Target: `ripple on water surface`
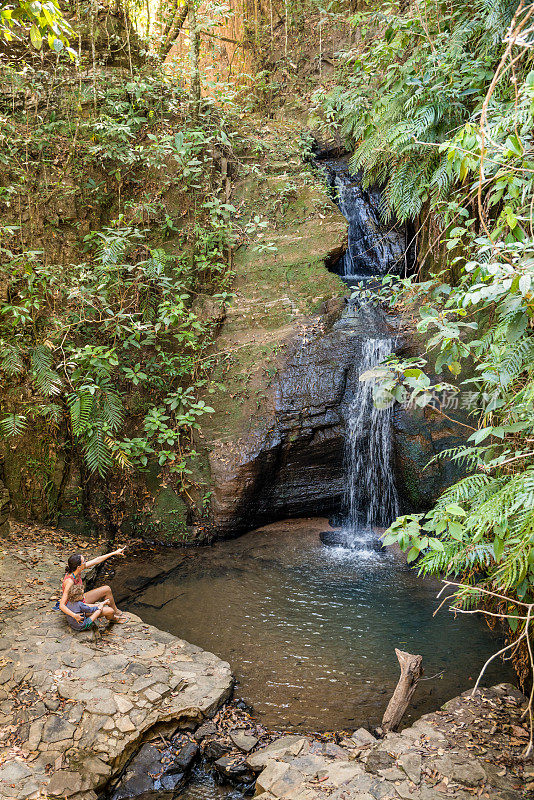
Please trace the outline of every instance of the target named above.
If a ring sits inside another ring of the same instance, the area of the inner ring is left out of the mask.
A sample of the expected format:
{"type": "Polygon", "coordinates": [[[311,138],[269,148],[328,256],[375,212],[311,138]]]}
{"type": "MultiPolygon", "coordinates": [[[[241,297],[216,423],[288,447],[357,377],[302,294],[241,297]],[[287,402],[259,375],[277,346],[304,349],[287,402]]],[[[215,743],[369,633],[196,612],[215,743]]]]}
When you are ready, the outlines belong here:
{"type": "MultiPolygon", "coordinates": [[[[352,552],[323,545],[318,537],[326,520],[291,520],[271,525],[235,539],[200,549],[169,574],[163,583],[151,586],[131,601],[128,608],[146,620],[228,660],[238,680],[237,693],[252,705],[266,726],[308,730],[352,729],[366,723],[377,724],[398,679],[398,667],[394,647],[422,655],[427,677],[443,672],[442,677],[420,683],[407,723],[471,686],[486,658],[498,648],[499,639],[476,617],[455,617],[444,609],[433,619],[439,583],[421,579],[401,559],[385,554],[352,552]]],[[[500,663],[488,670],[487,684],[511,679],[511,673],[500,663]]],[[[142,574],[143,562],[134,560],[130,566],[142,574]]]]}

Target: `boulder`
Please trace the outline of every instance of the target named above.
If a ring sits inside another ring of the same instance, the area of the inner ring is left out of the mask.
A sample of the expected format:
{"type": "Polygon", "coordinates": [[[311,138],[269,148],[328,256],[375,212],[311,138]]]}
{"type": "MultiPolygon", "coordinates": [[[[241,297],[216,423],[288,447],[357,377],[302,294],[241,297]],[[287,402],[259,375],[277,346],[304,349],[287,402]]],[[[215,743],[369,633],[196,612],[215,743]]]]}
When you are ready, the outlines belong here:
{"type": "Polygon", "coordinates": [[[168,746],[162,748],[151,742],[144,744],[128,765],[113,793],[112,800],[123,800],[139,797],[149,792],[163,791],[177,791],[184,783],[189,769],[198,752],[198,744],[189,740],[186,735],[181,735],[168,746]]]}
{"type": "Polygon", "coordinates": [[[371,751],[367,757],[365,763],[365,768],[368,773],[378,774],[380,770],[388,769],[395,765],[395,758],[392,756],[385,750],[377,748],[371,751]]]}
{"type": "Polygon", "coordinates": [[[433,761],[432,766],[440,775],[449,780],[472,788],[477,787],[486,780],[487,775],[480,762],[473,760],[468,753],[466,753],[464,758],[449,755],[445,755],[433,761]]]}
{"type": "Polygon", "coordinates": [[[176,753],[171,767],[169,767],[167,771],[173,773],[184,772],[189,768],[199,752],[198,744],[191,741],[184,741],[179,747],[176,753]]]}
{"type": "Polygon", "coordinates": [[[152,744],[148,743],[143,745],[135,757],[133,758],[114,791],[112,796],[112,800],[122,800],[126,798],[134,798],[154,788],[154,782],[152,775],[160,774],[162,753],[152,744]]]}
{"type": "Polygon", "coordinates": [[[355,778],[364,774],[363,767],[354,761],[336,761],[323,770],[319,771],[318,776],[319,780],[324,779],[327,785],[341,786],[355,778]]]}
{"type": "Polygon", "coordinates": [[[236,730],[230,733],[230,738],[234,745],[240,750],[247,753],[251,751],[255,747],[258,742],[258,738],[252,735],[245,730],[236,730]]]}
{"type": "Polygon", "coordinates": [[[287,757],[300,755],[309,749],[309,740],[305,737],[297,735],[288,735],[280,738],[251,755],[247,759],[247,763],[253,770],[257,772],[263,769],[268,762],[274,759],[280,760],[287,757]]]}
{"type": "Polygon", "coordinates": [[[360,728],[352,734],[351,738],[355,745],[362,748],[370,746],[377,743],[377,739],[367,730],[364,728],[360,728]]]}
{"type": "Polygon", "coordinates": [[[203,740],[202,747],[203,756],[209,761],[214,761],[221,758],[229,752],[231,748],[228,744],[217,739],[211,739],[207,740],[203,740]]]}
{"type": "Polygon", "coordinates": [[[246,762],[242,759],[231,756],[224,756],[214,762],[214,767],[218,773],[231,780],[242,782],[252,780],[254,774],[246,762]]]}
{"type": "Polygon", "coordinates": [[[197,742],[201,742],[208,736],[213,735],[217,733],[217,727],[213,722],[208,722],[199,726],[199,728],[193,733],[193,737],[197,742]]]}
{"type": "Polygon", "coordinates": [[[418,784],[421,779],[421,775],[422,761],[420,753],[412,750],[401,755],[398,759],[398,766],[405,772],[407,776],[413,783],[418,784]]]}
{"type": "Polygon", "coordinates": [[[268,764],[256,781],[256,793],[270,792],[277,797],[283,797],[287,794],[299,789],[306,782],[306,776],[291,764],[272,760],[268,764]]]}

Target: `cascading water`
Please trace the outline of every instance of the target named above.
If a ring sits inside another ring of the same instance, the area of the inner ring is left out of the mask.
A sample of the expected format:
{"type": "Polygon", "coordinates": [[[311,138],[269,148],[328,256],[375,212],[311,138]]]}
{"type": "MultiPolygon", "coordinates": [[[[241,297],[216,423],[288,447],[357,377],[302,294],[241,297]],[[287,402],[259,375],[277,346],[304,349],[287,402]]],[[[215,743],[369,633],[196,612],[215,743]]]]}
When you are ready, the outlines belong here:
{"type": "Polygon", "coordinates": [[[380,212],[381,194],[379,187],[363,188],[360,177],[351,173],[347,162],[341,159],[323,162],[322,166],[333,196],[340,209],[349,222],[347,249],[334,270],[350,285],[388,274],[405,275],[411,271],[415,260],[415,241],[410,224],[400,224],[393,220],[387,225],[382,221],[380,212]]]}
{"type": "MultiPolygon", "coordinates": [[[[360,375],[378,365],[394,351],[396,339],[390,333],[385,315],[356,288],[340,322],[350,336],[358,337],[361,344],[355,348],[355,357],[352,398],[345,408],[347,431],[345,450],[346,490],[341,531],[332,536],[324,533],[323,541],[370,553],[377,547],[377,538],[371,526],[387,527],[399,513],[399,503],[395,483],[391,426],[393,409],[389,406],[377,407],[373,401],[374,380],[359,381],[360,375]]],[[[322,167],[333,196],[349,223],[347,251],[333,268],[350,288],[361,282],[369,287],[369,282],[388,274],[400,276],[408,273],[414,265],[415,250],[410,226],[396,223],[385,225],[380,216],[381,193],[379,187],[363,189],[359,176],[351,174],[348,163],[342,159],[323,162],[322,167]]]]}
{"type": "MultiPolygon", "coordinates": [[[[399,505],[393,470],[393,448],[391,434],[392,403],[387,403],[382,406],[373,396],[376,381],[370,380],[359,381],[348,411],[347,425],[348,429],[345,458],[346,463],[347,485],[345,502],[347,513],[343,526],[347,545],[353,549],[368,549],[372,536],[371,525],[386,526],[392,522],[399,513],[399,505]]],[[[363,341],[360,375],[378,365],[393,352],[395,341],[391,338],[369,338],[363,341]]]]}

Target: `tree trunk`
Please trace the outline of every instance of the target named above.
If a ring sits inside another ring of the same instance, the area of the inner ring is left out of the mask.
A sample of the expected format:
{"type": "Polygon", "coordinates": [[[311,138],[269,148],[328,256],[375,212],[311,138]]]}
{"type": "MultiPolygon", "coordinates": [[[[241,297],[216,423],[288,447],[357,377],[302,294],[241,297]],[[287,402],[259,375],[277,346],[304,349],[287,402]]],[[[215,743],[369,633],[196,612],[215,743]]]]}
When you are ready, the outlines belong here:
{"type": "Polygon", "coordinates": [[[401,675],[392,697],[387,707],[383,717],[381,726],[384,732],[393,731],[397,729],[410,703],[418,684],[420,678],[424,671],[422,665],[422,656],[409,654],[396,648],[395,650],[401,669],[401,675]]]}
{"type": "Polygon", "coordinates": [[[200,33],[198,25],[196,4],[197,0],[192,0],[189,4],[189,19],[191,50],[190,48],[191,77],[190,91],[193,107],[193,117],[196,121],[199,115],[201,94],[200,69],[200,33]]]}
{"type": "Polygon", "coordinates": [[[177,6],[171,23],[161,42],[159,50],[160,54],[164,59],[167,56],[183,26],[189,11],[189,7],[186,1],[182,6],[177,6]]]}
{"type": "MultiPolygon", "coordinates": [[[[172,0],[171,4],[163,2],[165,0],[160,0],[160,1],[156,15],[157,24],[159,25],[159,32],[160,40],[164,41],[168,34],[178,5],[179,0],[172,0]]],[[[147,4],[150,4],[150,0],[147,0],[147,4]]]]}

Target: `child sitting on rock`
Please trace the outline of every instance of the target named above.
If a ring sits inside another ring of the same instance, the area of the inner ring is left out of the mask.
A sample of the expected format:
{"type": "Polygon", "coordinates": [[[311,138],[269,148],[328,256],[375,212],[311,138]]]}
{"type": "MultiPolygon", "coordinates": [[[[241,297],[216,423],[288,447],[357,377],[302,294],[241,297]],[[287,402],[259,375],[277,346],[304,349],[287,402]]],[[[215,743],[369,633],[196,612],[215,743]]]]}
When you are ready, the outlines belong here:
{"type": "Polygon", "coordinates": [[[103,609],[106,605],[110,605],[107,599],[95,605],[89,605],[83,602],[84,593],[82,584],[74,584],[69,588],[67,604],[67,608],[73,612],[82,616],[83,620],[79,622],[71,616],[67,616],[68,624],[76,631],[86,630],[92,626],[96,619],[102,615],[103,609]]]}

